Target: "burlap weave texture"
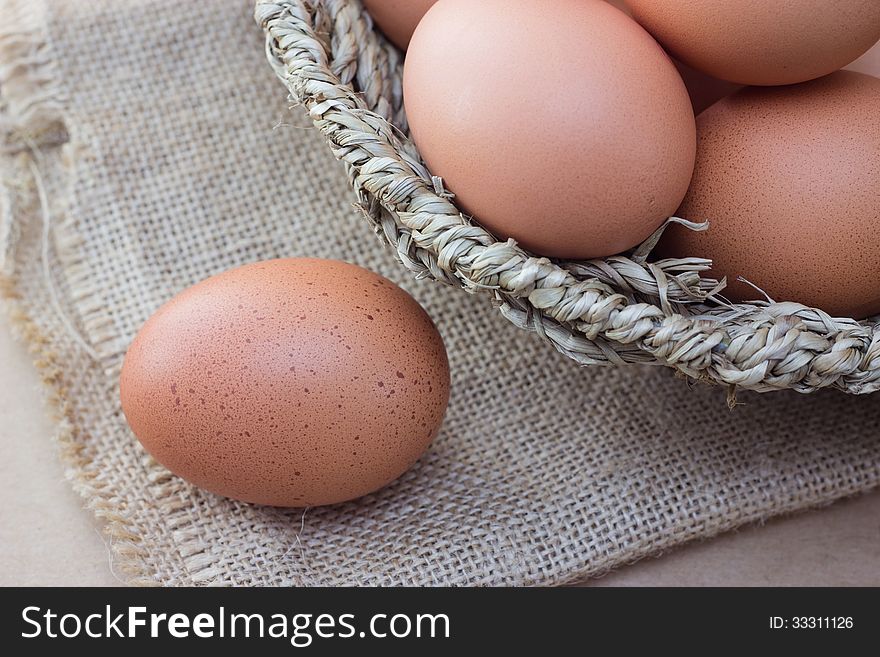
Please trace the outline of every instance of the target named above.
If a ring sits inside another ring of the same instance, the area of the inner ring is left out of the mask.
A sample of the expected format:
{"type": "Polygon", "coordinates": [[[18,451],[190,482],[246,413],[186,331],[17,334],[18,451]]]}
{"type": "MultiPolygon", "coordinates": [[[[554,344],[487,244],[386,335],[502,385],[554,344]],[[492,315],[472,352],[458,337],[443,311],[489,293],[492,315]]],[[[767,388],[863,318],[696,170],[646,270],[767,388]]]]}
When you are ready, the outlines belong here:
{"type": "Polygon", "coordinates": [[[696,538],[867,490],[880,482],[880,399],[834,393],[741,395],[742,406],[728,412],[723,389],[688,386],[663,369],[646,367],[582,369],[506,322],[483,300],[433,283],[412,281],[354,210],[344,173],[300,112],[288,108],[284,91],[268,68],[249,0],[176,3],[169,0],[40,2],[35,0],[0,0],[0,233],[4,286],[18,324],[31,344],[59,411],[59,438],[73,483],[108,527],[116,571],[132,582],[170,584],[552,584],[574,581],[696,538]],[[402,284],[427,308],[447,342],[453,376],[453,394],[444,430],[417,467],[384,491],[347,505],[304,511],[249,506],[204,493],[173,477],[146,455],[125,426],[115,386],[124,350],[141,323],[168,297],[206,276],[251,260],[298,255],[342,258],[369,267],[402,284]]]}

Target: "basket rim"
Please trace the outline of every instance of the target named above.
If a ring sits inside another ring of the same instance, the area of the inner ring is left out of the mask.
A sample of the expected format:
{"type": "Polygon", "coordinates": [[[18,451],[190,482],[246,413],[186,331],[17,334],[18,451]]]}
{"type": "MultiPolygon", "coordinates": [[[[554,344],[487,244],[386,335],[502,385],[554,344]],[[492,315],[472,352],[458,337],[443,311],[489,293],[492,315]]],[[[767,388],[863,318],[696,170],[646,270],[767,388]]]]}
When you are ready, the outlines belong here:
{"type": "Polygon", "coordinates": [[[728,386],[730,403],[734,402],[736,388],[764,391],[786,389],[807,392],[829,387],[860,395],[880,390],[880,316],[860,321],[833,317],[819,309],[792,302],[759,302],[709,306],[705,302],[720,303],[718,281],[699,276],[712,263],[699,257],[646,262],[647,251],[581,262],[554,261],[525,252],[512,240],[500,241],[458,210],[440,178],[429,174],[408,134],[401,89],[402,55],[375,28],[360,0],[257,0],[254,17],[266,35],[266,58],[295,101],[304,107],[334,153],[345,165],[361,211],[381,237],[394,248],[397,258],[416,275],[491,295],[503,316],[521,328],[540,334],[560,352],[581,364],[653,363],[671,367],[691,379],[728,386]]]}

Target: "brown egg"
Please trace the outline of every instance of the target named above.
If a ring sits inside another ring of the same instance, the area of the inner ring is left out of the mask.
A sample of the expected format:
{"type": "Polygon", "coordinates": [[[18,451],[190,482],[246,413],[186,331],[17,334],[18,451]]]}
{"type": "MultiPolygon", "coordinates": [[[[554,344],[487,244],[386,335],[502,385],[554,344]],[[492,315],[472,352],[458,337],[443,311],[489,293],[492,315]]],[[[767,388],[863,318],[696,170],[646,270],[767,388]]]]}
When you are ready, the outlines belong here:
{"type": "Polygon", "coordinates": [[[249,502],[282,506],[308,506],[334,503],[359,497],[388,484],[411,466],[429,445],[441,425],[449,394],[449,371],[443,343],[430,318],[408,294],[380,275],[344,262],[313,259],[286,259],[254,263],[214,276],[186,290],[161,307],[145,324],[127,352],[120,380],[122,406],[130,426],[145,448],[172,472],[209,491],[249,502]]]}
{"type": "Polygon", "coordinates": [[[419,22],[428,10],[438,0],[364,0],[364,4],[374,21],[388,38],[401,49],[406,50],[413,33],[419,22]]]}
{"type": "Polygon", "coordinates": [[[404,74],[405,105],[414,139],[431,172],[443,178],[460,208],[502,239],[510,237],[538,255],[576,259],[611,255],[629,249],[644,240],[674,211],[685,194],[693,168],[695,133],[693,114],[684,84],[664,51],[642,28],[620,11],[600,0],[557,0],[549,4],[532,0],[440,0],[421,22],[409,47],[404,74]]]}
{"type": "Polygon", "coordinates": [[[880,2],[872,0],[800,0],[793,2],[782,0],[739,0],[735,2],[720,2],[716,0],[626,0],[635,18],[674,56],[690,66],[718,78],[742,84],[765,85],[791,84],[816,78],[842,68],[857,58],[880,39],[880,2]]]}
{"type": "Polygon", "coordinates": [[[734,280],[741,275],[778,301],[796,301],[841,316],[861,318],[880,313],[880,83],[877,78],[853,72],[838,72],[811,82],[781,88],[746,88],[712,106],[698,117],[698,153],[692,186],[677,214],[692,221],[710,221],[709,230],[699,234],[674,225],[663,238],[659,251],[664,256],[697,256],[713,259],[715,277],[727,276],[730,284],[723,294],[737,301],[762,298],[754,288],[734,280]]]}

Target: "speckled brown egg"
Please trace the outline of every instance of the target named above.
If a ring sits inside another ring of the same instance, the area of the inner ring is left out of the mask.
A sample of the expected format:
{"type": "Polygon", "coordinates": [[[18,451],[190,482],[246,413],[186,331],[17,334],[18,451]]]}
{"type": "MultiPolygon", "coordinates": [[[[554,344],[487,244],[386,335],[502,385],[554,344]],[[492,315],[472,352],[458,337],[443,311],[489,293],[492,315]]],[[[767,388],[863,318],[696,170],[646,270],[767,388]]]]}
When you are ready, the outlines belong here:
{"type": "Polygon", "coordinates": [[[796,301],[840,316],[863,318],[880,312],[880,82],[877,78],[844,70],[805,84],[774,88],[748,87],[716,103],[698,117],[698,150],[693,184],[677,214],[693,221],[710,221],[709,229],[701,234],[673,225],[661,241],[660,254],[667,256],[698,256],[712,259],[715,277],[727,276],[730,285],[723,294],[737,301],[763,298],[754,288],[735,279],[742,276],[778,301],[796,301]]]}
{"type": "Polygon", "coordinates": [[[401,49],[406,50],[413,33],[420,20],[437,0],[364,0],[364,4],[375,22],[386,36],[401,49]]]}
{"type": "Polygon", "coordinates": [[[601,0],[438,0],[419,24],[408,50],[404,74],[404,99],[412,135],[431,173],[443,179],[459,208],[501,239],[512,238],[537,255],[573,259],[607,256],[630,249],[648,237],[678,206],[687,189],[693,167],[695,147],[694,116],[685,86],[668,56],[649,34],[621,11],[601,0]]]}
{"type": "Polygon", "coordinates": [[[122,406],[130,426],[145,448],[170,471],[209,491],[248,502],[296,507],[330,504],[363,496],[388,484],[410,467],[430,444],[441,424],[449,394],[449,372],[443,341],[429,317],[412,297],[382,276],[348,263],[317,259],[281,259],[245,265],[210,278],[186,290],[161,307],[145,324],[127,352],[120,380],[122,406]]]}
{"type": "Polygon", "coordinates": [[[831,73],[854,61],[880,39],[880,2],[875,0],[740,0],[734,2],[714,0],[626,0],[635,18],[676,57],[692,67],[721,79],[747,85],[781,85],[803,82],[831,73]]]}

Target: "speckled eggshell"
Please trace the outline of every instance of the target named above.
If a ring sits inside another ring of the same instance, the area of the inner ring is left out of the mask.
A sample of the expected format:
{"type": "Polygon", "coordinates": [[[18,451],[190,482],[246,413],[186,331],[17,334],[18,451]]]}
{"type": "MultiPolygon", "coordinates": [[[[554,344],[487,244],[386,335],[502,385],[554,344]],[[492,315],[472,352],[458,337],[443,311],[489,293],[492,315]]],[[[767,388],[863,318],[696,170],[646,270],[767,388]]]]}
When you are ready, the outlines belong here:
{"type": "MultiPolygon", "coordinates": [[[[741,85],[714,78],[683,63],[672,59],[684,82],[689,94],[695,114],[698,114],[722,98],[741,88],[741,85]]],[[[625,0],[605,0],[631,16],[632,12],[625,0]]]]}
{"type": "Polygon", "coordinates": [[[401,49],[406,50],[416,26],[425,14],[437,0],[364,0],[364,4],[376,24],[389,39],[401,49]]]}
{"type": "Polygon", "coordinates": [[[735,2],[715,0],[626,0],[635,18],[676,57],[692,67],[721,79],[747,85],[783,85],[811,80],[842,68],[855,60],[880,39],[880,2],[874,0],[739,0],[735,2]]]}
{"type": "Polygon", "coordinates": [[[406,471],[427,448],[439,429],[449,396],[449,371],[443,342],[431,319],[407,293],[377,274],[344,262],[314,259],[282,259],[251,264],[214,276],[186,290],[159,309],[138,333],[125,358],[120,383],[122,406],[131,428],[146,449],[171,471],[206,490],[248,502],[295,507],[330,504],[356,498],[383,487],[406,471]]]}
{"type": "Polygon", "coordinates": [[[412,134],[431,173],[443,178],[458,207],[500,238],[512,238],[537,255],[578,260],[623,252],[644,240],[675,210],[688,188],[695,152],[694,116],[684,84],[663,48],[629,17],[603,0],[439,0],[419,24],[408,50],[404,74],[404,99],[412,134]]]}
{"type": "Polygon", "coordinates": [[[714,277],[728,276],[729,285],[723,295],[737,301],[762,298],[754,288],[735,280],[741,276],[762,289],[777,301],[796,301],[839,316],[863,318],[880,312],[880,81],[875,77],[844,71],[800,85],[774,88],[748,87],[712,106],[698,117],[698,156],[692,186],[677,215],[695,221],[710,221],[709,229],[701,234],[672,225],[659,246],[659,254],[668,257],[698,256],[712,259],[714,277]]]}

